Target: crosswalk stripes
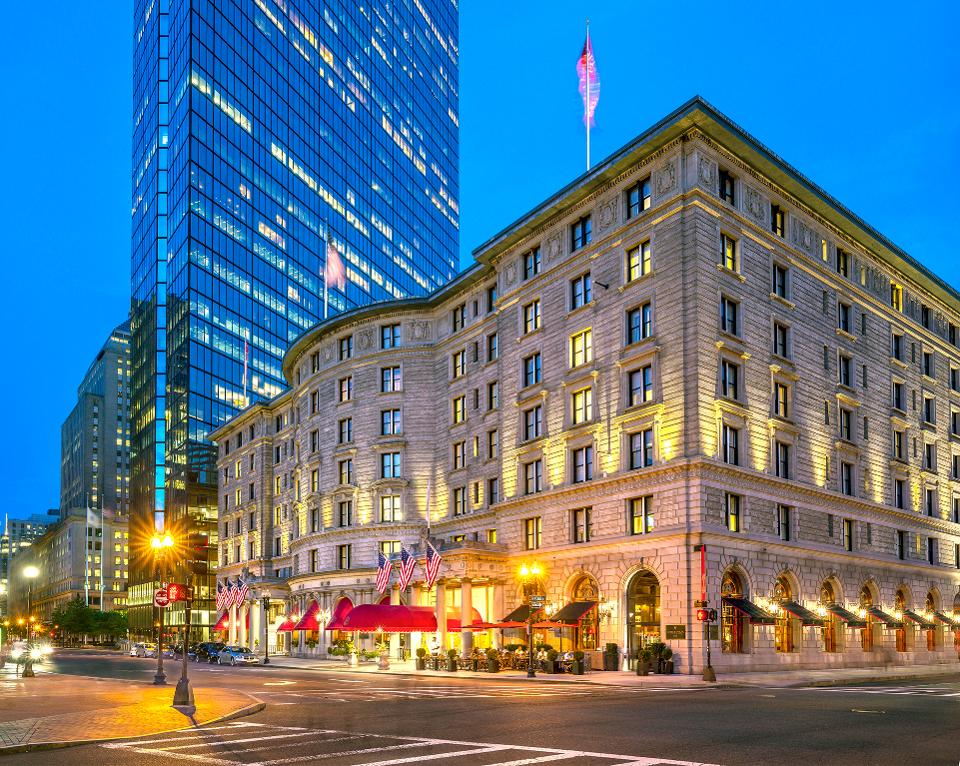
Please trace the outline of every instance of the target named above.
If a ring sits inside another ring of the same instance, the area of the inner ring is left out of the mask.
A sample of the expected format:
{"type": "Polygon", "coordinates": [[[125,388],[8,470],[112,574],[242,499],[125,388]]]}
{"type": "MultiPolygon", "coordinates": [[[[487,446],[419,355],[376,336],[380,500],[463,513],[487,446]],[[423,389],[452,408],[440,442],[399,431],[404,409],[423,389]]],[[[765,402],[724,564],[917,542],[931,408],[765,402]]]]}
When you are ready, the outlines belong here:
{"type": "Polygon", "coordinates": [[[241,721],[167,734],[151,738],[102,744],[102,748],[153,757],[140,759],[143,764],[162,763],[165,759],[222,766],[285,766],[289,764],[328,762],[332,764],[349,762],[353,766],[394,766],[431,762],[437,766],[522,766],[550,762],[580,766],[717,766],[710,764],[646,756],[624,755],[569,749],[380,734],[264,724],[241,721]]]}
{"type": "Polygon", "coordinates": [[[806,687],[804,691],[811,691],[837,693],[849,693],[896,696],[918,696],[952,698],[960,698],[960,687],[954,684],[944,685],[881,687],[857,686],[845,687],[838,686],[822,687],[806,687]]]}

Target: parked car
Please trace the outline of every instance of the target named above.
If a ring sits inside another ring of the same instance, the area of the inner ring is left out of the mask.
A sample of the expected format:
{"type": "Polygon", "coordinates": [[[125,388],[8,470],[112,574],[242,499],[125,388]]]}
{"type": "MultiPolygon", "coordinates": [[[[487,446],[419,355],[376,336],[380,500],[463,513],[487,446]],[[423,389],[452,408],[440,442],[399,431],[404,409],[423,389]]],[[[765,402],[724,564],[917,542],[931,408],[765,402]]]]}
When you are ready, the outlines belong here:
{"type": "Polygon", "coordinates": [[[197,645],[194,658],[195,662],[206,662],[211,663],[216,662],[217,655],[226,645],[222,642],[203,642],[197,645]]]}
{"type": "MultiPolygon", "coordinates": [[[[188,661],[196,661],[197,644],[191,644],[187,649],[187,655],[188,661]]],[[[174,658],[182,659],[183,653],[183,649],[182,645],[176,645],[173,650],[174,658]]]]}
{"type": "Polygon", "coordinates": [[[143,647],[143,642],[136,642],[130,645],[129,656],[134,657],[139,656],[138,652],[141,647],[143,647]]]}
{"type": "Polygon", "coordinates": [[[157,643],[146,642],[137,645],[136,657],[155,658],[157,650],[157,643]]]}
{"type": "Polygon", "coordinates": [[[256,665],[260,663],[260,658],[256,655],[247,647],[235,646],[226,646],[217,654],[217,663],[221,665],[225,664],[234,665],[256,665]]]}

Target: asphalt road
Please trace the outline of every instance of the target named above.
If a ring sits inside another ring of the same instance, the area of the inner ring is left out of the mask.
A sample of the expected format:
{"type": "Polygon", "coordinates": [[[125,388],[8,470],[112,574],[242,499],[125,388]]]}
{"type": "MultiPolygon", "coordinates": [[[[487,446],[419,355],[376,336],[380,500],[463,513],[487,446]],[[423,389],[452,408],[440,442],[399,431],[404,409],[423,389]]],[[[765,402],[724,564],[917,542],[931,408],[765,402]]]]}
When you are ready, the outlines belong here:
{"type": "MultiPolygon", "coordinates": [[[[256,668],[231,668],[190,664],[197,685],[238,687],[269,703],[262,713],[212,728],[134,741],[4,757],[0,766],[69,764],[75,766],[177,766],[185,761],[217,766],[320,763],[341,766],[382,766],[425,762],[445,766],[495,766],[555,762],[563,766],[650,766],[681,762],[704,764],[805,764],[933,765],[960,763],[957,717],[960,709],[960,676],[937,684],[912,683],[817,689],[736,688],[730,689],[643,689],[463,678],[410,677],[256,668]]],[[[155,661],[134,658],[59,655],[46,669],[65,673],[147,680],[152,678],[155,661]]]]}

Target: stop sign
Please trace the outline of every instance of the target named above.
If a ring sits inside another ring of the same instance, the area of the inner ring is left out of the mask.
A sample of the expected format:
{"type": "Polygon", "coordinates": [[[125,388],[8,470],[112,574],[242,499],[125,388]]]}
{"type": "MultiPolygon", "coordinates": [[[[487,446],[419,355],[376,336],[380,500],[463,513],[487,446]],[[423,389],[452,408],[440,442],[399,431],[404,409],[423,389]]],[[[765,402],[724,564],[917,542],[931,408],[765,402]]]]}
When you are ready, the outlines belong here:
{"type": "Polygon", "coordinates": [[[160,607],[166,607],[169,603],[169,596],[167,590],[164,588],[160,588],[155,591],[154,602],[155,606],[160,607]]]}

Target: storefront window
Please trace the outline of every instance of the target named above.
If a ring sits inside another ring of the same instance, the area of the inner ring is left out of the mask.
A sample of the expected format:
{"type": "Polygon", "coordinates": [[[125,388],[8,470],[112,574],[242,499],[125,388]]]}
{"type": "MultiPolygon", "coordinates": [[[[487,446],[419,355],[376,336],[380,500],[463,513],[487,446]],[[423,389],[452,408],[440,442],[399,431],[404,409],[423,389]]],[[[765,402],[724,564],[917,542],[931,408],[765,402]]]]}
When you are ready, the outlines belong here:
{"type": "MultiPolygon", "coordinates": [[[[823,643],[825,652],[834,653],[840,651],[838,639],[838,618],[834,614],[827,613],[822,629],[823,633],[823,643]]],[[[828,580],[822,584],[820,594],[820,605],[826,607],[836,603],[836,595],[832,584],[828,580]]]]}
{"type": "MultiPolygon", "coordinates": [[[[907,633],[907,623],[906,619],[901,617],[901,621],[900,626],[895,630],[896,640],[896,649],[899,653],[908,651],[907,633]]],[[[894,607],[897,614],[901,615],[906,608],[906,599],[903,591],[899,590],[895,593],[894,603],[894,607]]]]}
{"type": "MultiPolygon", "coordinates": [[[[794,616],[781,606],[777,613],[775,625],[775,648],[778,653],[788,653],[795,651],[794,636],[794,616]]],[[[786,577],[779,577],[776,582],[774,588],[774,603],[781,604],[786,601],[793,601],[792,589],[786,577]]]]}
{"type": "Polygon", "coordinates": [[[631,657],[643,646],[652,641],[658,640],[660,636],[660,587],[656,575],[645,570],[635,574],[627,587],[628,649],[631,657]]]}
{"type": "MultiPolygon", "coordinates": [[[[584,651],[597,650],[598,630],[598,617],[596,608],[592,608],[580,618],[579,627],[575,629],[575,639],[577,648],[584,651]]],[[[595,580],[589,576],[585,576],[578,581],[573,592],[573,602],[599,602],[599,589],[595,580]]]]}
{"type": "Polygon", "coordinates": [[[726,572],[723,577],[721,585],[721,648],[723,653],[744,653],[745,618],[738,609],[723,600],[729,598],[744,598],[744,589],[739,576],[733,572],[726,572]]]}
{"type": "MultiPolygon", "coordinates": [[[[861,645],[863,651],[872,651],[874,647],[874,619],[870,614],[866,614],[866,626],[861,629],[861,645]]],[[[861,609],[868,609],[873,606],[873,599],[872,594],[868,586],[864,585],[859,594],[859,605],[861,609]]]]}
{"type": "MultiPolygon", "coordinates": [[[[935,651],[939,642],[939,627],[933,627],[926,630],[927,647],[928,651],[935,651]]],[[[925,602],[925,616],[932,621],[936,619],[933,615],[937,611],[935,598],[933,592],[928,592],[925,602]]]]}

